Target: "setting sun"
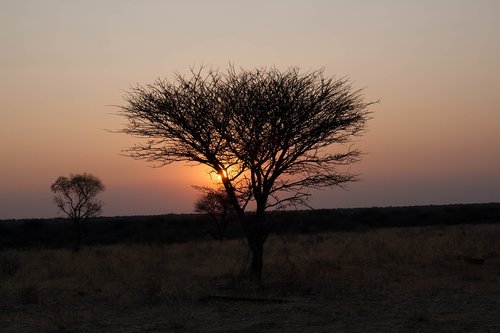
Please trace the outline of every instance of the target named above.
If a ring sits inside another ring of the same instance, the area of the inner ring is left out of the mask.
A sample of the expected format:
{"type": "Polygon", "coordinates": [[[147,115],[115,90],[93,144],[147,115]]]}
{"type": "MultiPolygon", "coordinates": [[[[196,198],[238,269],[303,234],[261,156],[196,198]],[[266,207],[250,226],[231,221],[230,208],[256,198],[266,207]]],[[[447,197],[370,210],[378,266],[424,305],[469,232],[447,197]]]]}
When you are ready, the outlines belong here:
{"type": "MultiPolygon", "coordinates": [[[[123,148],[134,144],[134,139],[108,132],[121,128],[122,119],[112,114],[117,110],[108,105],[122,105],[124,88],[150,82],[157,77],[173,80],[175,72],[184,75],[202,63],[224,70],[231,61],[238,68],[275,67],[281,69],[296,66],[304,70],[322,68],[328,76],[352,77],[358,87],[364,87],[365,101],[381,100],[372,109],[374,115],[367,132],[355,145],[367,155],[351,171],[361,174],[363,180],[349,186],[349,191],[329,190],[312,193],[310,205],[315,208],[386,206],[498,201],[500,197],[500,155],[490,153],[500,151],[498,99],[500,46],[496,33],[500,28],[499,1],[388,2],[383,4],[326,1],[308,2],[238,2],[224,1],[191,3],[179,1],[157,2],[148,6],[138,2],[109,1],[97,6],[92,2],[43,2],[1,1],[0,6],[2,85],[0,136],[5,144],[0,149],[2,156],[0,200],[0,219],[52,217],[57,215],[48,186],[61,174],[88,172],[97,176],[106,184],[104,216],[192,212],[197,193],[190,186],[222,181],[224,175],[214,170],[207,176],[207,168],[173,164],[161,169],[147,167],[148,163],[129,160],[119,154],[123,148]],[[194,23],[179,31],[186,17],[194,23]],[[38,89],[27,89],[26,81],[38,89]]],[[[234,176],[231,167],[224,176],[234,176]]]]}
{"type": "Polygon", "coordinates": [[[216,179],[218,182],[222,182],[223,180],[223,179],[227,178],[227,174],[228,175],[226,170],[223,169],[219,172],[221,173],[217,173],[213,172],[216,174],[216,179]]]}

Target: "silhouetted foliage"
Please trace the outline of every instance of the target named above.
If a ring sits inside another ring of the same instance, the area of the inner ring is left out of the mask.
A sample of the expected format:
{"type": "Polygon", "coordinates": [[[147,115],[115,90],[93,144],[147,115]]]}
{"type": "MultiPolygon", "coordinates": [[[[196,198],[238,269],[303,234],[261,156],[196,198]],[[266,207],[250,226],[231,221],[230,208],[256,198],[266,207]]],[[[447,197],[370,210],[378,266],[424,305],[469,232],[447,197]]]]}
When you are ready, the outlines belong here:
{"type": "Polygon", "coordinates": [[[202,191],[203,195],[195,202],[195,212],[206,214],[212,223],[213,227],[211,231],[212,236],[217,240],[223,241],[228,224],[234,217],[234,211],[232,206],[224,189],[219,189],[201,188],[197,188],[202,191]]]}
{"type": "Polygon", "coordinates": [[[105,189],[103,183],[96,177],[86,173],[79,175],[70,175],[70,177],[60,176],[51,186],[51,190],[55,193],[54,200],[57,206],[74,224],[75,236],[74,250],[79,251],[81,243],[81,223],[93,217],[99,216],[102,210],[103,203],[94,198],[105,189]]]}
{"type": "MultiPolygon", "coordinates": [[[[441,226],[463,224],[491,224],[500,223],[500,203],[478,204],[435,206],[429,206],[341,209],[332,209],[273,212],[267,224],[268,230],[275,234],[309,234],[340,231],[363,232],[376,228],[441,226]],[[421,212],[428,212],[425,218],[421,212]]],[[[166,244],[198,240],[207,240],[210,232],[210,225],[197,214],[170,214],[158,216],[98,217],[86,222],[85,243],[91,245],[134,244],[166,244]]],[[[68,243],[71,238],[65,219],[58,218],[54,219],[6,220],[0,221],[0,249],[13,248],[66,248],[73,245],[68,243]]],[[[238,223],[229,223],[225,235],[225,239],[231,239],[245,237],[238,223]]]]}
{"type": "Polygon", "coordinates": [[[121,107],[121,114],[128,119],[128,124],[121,132],[149,139],[125,151],[132,157],[158,163],[162,165],[180,161],[205,164],[220,176],[222,185],[243,229],[252,253],[251,279],[260,282],[262,269],[263,245],[268,235],[265,212],[270,208],[282,208],[288,205],[304,205],[309,197],[308,189],[339,186],[356,179],[355,175],[338,170],[342,166],[358,161],[361,152],[346,145],[354,136],[362,134],[368,117],[367,106],[371,103],[363,103],[361,90],[354,90],[347,79],[334,80],[324,77],[322,70],[302,73],[295,67],[282,72],[275,68],[263,68],[250,71],[243,70],[237,71],[232,67],[225,73],[214,70],[192,72],[189,78],[179,75],[174,82],[159,79],[152,85],[134,87],[126,97],[127,104],[121,107]],[[250,201],[254,203],[255,213],[250,217],[245,212],[250,201]],[[339,151],[334,152],[334,144],[339,151]]]}

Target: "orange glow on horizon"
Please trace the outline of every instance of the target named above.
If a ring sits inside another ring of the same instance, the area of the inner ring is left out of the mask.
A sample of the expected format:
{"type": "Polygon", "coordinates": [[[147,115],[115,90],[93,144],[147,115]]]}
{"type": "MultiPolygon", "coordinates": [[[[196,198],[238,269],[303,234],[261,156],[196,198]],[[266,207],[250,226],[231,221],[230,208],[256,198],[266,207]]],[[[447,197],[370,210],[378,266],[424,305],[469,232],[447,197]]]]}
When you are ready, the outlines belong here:
{"type": "Polygon", "coordinates": [[[248,177],[239,167],[228,164],[221,171],[202,165],[179,162],[159,168],[145,161],[137,161],[121,155],[121,151],[136,144],[140,139],[110,132],[121,130],[126,123],[113,105],[124,105],[123,92],[136,85],[145,85],[159,78],[172,82],[176,73],[189,76],[189,68],[207,65],[224,71],[229,64],[246,69],[274,66],[282,70],[294,66],[306,71],[324,68],[327,77],[350,77],[355,88],[367,87],[363,91],[366,102],[381,100],[369,110],[374,112],[362,137],[354,139],[354,146],[364,153],[360,162],[352,166],[352,173],[361,173],[359,182],[348,185],[348,191],[313,192],[310,205],[316,208],[360,206],[484,202],[500,202],[500,139],[500,104],[497,91],[500,84],[500,45],[498,41],[500,1],[458,1],[450,8],[450,2],[395,2],[386,4],[324,1],[310,2],[213,2],[162,1],[146,6],[140,2],[112,2],[46,2],[0,1],[1,54],[0,144],[0,219],[54,217],[56,212],[49,186],[60,175],[88,172],[100,178],[107,188],[103,194],[105,215],[146,214],[193,211],[193,203],[200,194],[192,186],[220,186],[223,180],[248,177]],[[178,25],[186,28],[176,33],[178,25]],[[185,26],[186,18],[194,23],[185,26]],[[288,12],[282,15],[285,4],[288,12]]]}

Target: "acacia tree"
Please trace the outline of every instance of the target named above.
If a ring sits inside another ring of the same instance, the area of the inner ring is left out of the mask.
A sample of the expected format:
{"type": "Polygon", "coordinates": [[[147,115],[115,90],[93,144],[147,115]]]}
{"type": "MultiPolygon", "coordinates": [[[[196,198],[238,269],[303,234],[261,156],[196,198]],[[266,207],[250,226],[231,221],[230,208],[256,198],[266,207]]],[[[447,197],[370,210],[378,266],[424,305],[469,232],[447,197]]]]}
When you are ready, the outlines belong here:
{"type": "Polygon", "coordinates": [[[181,161],[206,165],[219,175],[228,199],[240,221],[252,255],[250,278],[260,283],[263,264],[263,246],[268,234],[266,230],[266,210],[305,203],[309,196],[308,189],[339,186],[354,180],[356,176],[338,168],[358,160],[360,152],[348,145],[352,138],[363,133],[369,114],[367,108],[371,103],[363,102],[361,91],[353,89],[348,79],[333,79],[324,77],[323,70],[302,73],[297,67],[283,71],[273,68],[237,71],[231,66],[228,71],[208,70],[191,71],[190,78],[178,74],[173,82],[159,79],[152,84],[131,89],[125,97],[126,103],[119,112],[129,120],[122,132],[148,139],[124,151],[130,156],[163,165],[181,161]],[[254,214],[247,214],[247,207],[252,207],[254,214]]]}
{"type": "Polygon", "coordinates": [[[51,186],[51,190],[55,193],[54,200],[59,210],[66,214],[73,223],[75,236],[74,247],[74,251],[79,251],[81,244],[81,224],[90,218],[99,216],[102,210],[103,202],[96,200],[96,196],[105,189],[103,183],[96,177],[90,174],[85,174],[70,175],[70,177],[60,176],[51,186]]]}

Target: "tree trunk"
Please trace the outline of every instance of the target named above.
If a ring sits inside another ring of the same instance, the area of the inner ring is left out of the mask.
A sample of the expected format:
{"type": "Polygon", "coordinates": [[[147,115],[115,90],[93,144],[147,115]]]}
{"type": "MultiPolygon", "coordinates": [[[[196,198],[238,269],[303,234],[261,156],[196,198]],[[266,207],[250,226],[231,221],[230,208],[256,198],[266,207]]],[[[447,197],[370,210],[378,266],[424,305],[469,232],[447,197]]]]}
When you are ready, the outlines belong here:
{"type": "Polygon", "coordinates": [[[263,263],[263,242],[258,237],[253,237],[248,239],[249,246],[251,250],[252,255],[249,278],[251,282],[255,283],[260,287],[262,279],[263,263]]]}
{"type": "Polygon", "coordinates": [[[256,218],[246,222],[250,225],[246,228],[248,244],[252,253],[252,257],[250,269],[250,275],[249,277],[251,282],[255,283],[259,286],[261,285],[263,268],[263,246],[266,239],[266,233],[264,229],[264,211],[257,209],[255,217],[256,218]]]}
{"type": "Polygon", "coordinates": [[[74,252],[79,252],[79,251],[81,247],[81,228],[80,221],[74,221],[74,225],[75,239],[73,249],[74,252]]]}

